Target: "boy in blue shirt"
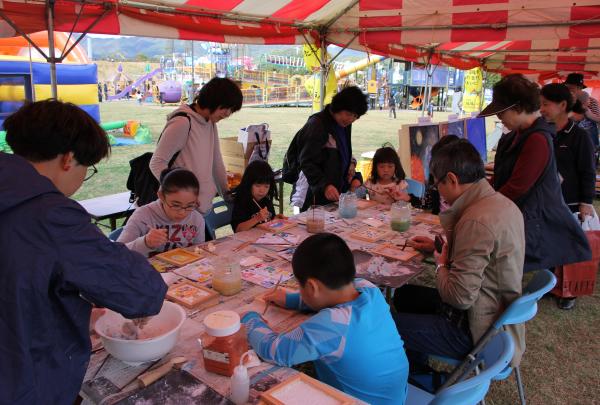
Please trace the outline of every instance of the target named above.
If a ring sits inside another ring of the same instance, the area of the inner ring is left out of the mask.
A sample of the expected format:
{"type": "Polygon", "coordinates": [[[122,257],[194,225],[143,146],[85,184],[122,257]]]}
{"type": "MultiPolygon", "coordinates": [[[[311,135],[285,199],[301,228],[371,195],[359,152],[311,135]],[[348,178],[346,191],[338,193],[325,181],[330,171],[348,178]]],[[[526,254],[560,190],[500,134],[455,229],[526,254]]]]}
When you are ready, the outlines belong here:
{"type": "Polygon", "coordinates": [[[249,343],[262,359],[284,366],[289,366],[313,360],[319,380],[371,404],[403,404],[406,396],[408,369],[408,362],[403,348],[403,344],[390,314],[389,307],[379,289],[366,280],[354,279],[356,272],[352,253],[344,241],[334,234],[323,233],[309,237],[298,246],[292,260],[294,274],[300,285],[300,293],[287,293],[280,289],[268,295],[264,299],[286,308],[315,310],[316,314],[288,333],[280,334],[274,333],[256,312],[249,312],[241,318],[247,330],[249,343]]]}

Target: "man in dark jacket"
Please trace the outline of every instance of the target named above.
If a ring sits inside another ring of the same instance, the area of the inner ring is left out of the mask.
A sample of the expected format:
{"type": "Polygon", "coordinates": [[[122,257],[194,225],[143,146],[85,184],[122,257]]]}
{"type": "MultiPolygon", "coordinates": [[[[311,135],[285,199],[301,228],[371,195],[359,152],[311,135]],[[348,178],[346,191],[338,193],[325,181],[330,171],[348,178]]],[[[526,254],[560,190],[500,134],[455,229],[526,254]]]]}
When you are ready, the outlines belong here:
{"type": "Polygon", "coordinates": [[[130,319],[153,315],[160,311],[167,287],[161,277],[140,254],[130,251],[122,244],[110,242],[91,222],[89,214],[76,202],[68,198],[79,189],[83,182],[97,172],[94,165],[109,154],[109,144],[105,133],[91,117],[74,105],[53,100],[48,100],[25,105],[5,121],[6,138],[15,155],[0,153],[0,281],[1,304],[0,314],[0,404],[70,404],[74,402],[81,385],[90,355],[89,323],[92,305],[107,307],[130,319]]]}
{"type": "Polygon", "coordinates": [[[337,201],[341,192],[345,192],[349,187],[347,176],[352,156],[351,137],[351,124],[361,116],[365,114],[368,108],[366,97],[358,87],[351,86],[344,89],[333,97],[331,104],[326,106],[322,111],[311,116],[305,125],[295,136],[285,157],[296,159],[300,170],[299,177],[294,186],[292,193],[292,204],[306,211],[312,204],[323,205],[337,201]]]}

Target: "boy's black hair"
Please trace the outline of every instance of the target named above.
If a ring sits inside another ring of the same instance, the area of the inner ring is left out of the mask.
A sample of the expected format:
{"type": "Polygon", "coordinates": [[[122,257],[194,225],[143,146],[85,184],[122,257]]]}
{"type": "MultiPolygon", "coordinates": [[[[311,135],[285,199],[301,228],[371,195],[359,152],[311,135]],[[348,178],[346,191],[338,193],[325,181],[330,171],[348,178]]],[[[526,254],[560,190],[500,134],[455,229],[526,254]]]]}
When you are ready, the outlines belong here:
{"type": "Polygon", "coordinates": [[[335,95],[334,96],[330,105],[330,112],[335,113],[342,111],[347,111],[355,114],[359,117],[365,114],[368,109],[367,97],[357,86],[348,86],[335,95]]]}
{"type": "Polygon", "coordinates": [[[393,163],[395,166],[395,171],[394,175],[396,184],[405,179],[406,176],[400,161],[398,155],[394,149],[390,146],[384,146],[384,147],[377,149],[373,158],[370,178],[373,183],[377,183],[379,181],[379,177],[377,171],[377,165],[381,163],[393,163]]]}
{"type": "Polygon", "coordinates": [[[267,196],[268,200],[273,200],[276,194],[276,185],[272,168],[266,161],[260,160],[255,160],[248,165],[245,170],[240,183],[235,192],[235,204],[247,205],[252,203],[252,184],[267,184],[270,186],[267,196]]]}
{"type": "Polygon", "coordinates": [[[566,104],[566,113],[572,111],[573,106],[574,102],[574,98],[566,85],[561,83],[551,83],[541,88],[541,94],[545,99],[558,104],[565,100],[566,104]]]}
{"type": "Polygon", "coordinates": [[[215,111],[219,108],[230,108],[232,113],[240,110],[242,106],[243,96],[239,86],[233,81],[227,78],[214,77],[204,85],[202,87],[193,102],[197,104],[202,108],[208,108],[211,113],[215,111]]]}
{"type": "Polygon", "coordinates": [[[106,133],[90,115],[72,103],[66,103],[52,99],[32,103],[28,102],[4,121],[7,142],[15,154],[21,156],[29,161],[37,163],[51,160],[62,154],[73,152],[75,160],[80,164],[86,166],[94,165],[110,154],[110,144],[106,133]]]}
{"type": "Polygon", "coordinates": [[[456,135],[452,134],[448,134],[440,139],[440,140],[433,145],[431,151],[431,155],[432,157],[436,154],[438,150],[461,139],[461,138],[456,135]]]}
{"type": "Polygon", "coordinates": [[[438,181],[445,177],[450,172],[454,173],[458,178],[460,184],[464,184],[473,183],[485,177],[484,164],[476,148],[466,139],[460,139],[439,149],[434,156],[432,153],[430,165],[430,171],[438,181]]]}
{"type": "Polygon", "coordinates": [[[193,172],[182,168],[176,168],[172,169],[164,169],[160,176],[160,191],[165,195],[176,192],[180,190],[190,190],[197,195],[199,194],[199,183],[197,178],[193,172]]]}
{"type": "Polygon", "coordinates": [[[313,278],[323,283],[327,288],[335,290],[339,289],[352,282],[355,277],[356,272],[353,255],[346,243],[343,239],[336,235],[331,233],[321,233],[311,236],[304,240],[298,247],[294,253],[292,260],[293,273],[300,285],[304,286],[309,278],[313,278]]]}

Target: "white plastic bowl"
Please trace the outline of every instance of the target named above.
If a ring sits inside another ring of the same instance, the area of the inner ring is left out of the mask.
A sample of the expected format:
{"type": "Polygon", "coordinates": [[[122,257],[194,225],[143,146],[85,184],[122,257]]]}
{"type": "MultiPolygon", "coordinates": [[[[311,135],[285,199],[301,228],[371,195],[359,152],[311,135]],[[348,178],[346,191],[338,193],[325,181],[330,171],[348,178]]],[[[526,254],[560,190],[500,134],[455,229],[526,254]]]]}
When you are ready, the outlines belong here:
{"type": "Polygon", "coordinates": [[[96,332],[100,335],[105,349],[114,357],[126,363],[134,365],[159,359],[168,353],[175,345],[181,328],[186,318],[186,314],[183,308],[176,304],[165,300],[161,311],[150,319],[140,333],[140,339],[134,340],[125,339],[120,337],[123,324],[130,321],[114,311],[108,310],[98,319],[95,325],[96,332]]]}

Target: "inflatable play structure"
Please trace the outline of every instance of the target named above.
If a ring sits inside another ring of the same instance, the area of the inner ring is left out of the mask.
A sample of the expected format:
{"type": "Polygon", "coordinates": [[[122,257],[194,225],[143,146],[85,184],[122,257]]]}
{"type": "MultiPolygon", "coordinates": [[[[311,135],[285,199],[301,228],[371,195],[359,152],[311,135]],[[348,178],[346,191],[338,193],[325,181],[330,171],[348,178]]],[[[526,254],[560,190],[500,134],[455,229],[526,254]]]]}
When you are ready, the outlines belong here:
{"type": "MultiPolygon", "coordinates": [[[[151,81],[154,76],[164,73],[162,68],[158,68],[141,76],[135,81],[131,80],[125,73],[121,64],[118,64],[117,72],[110,81],[112,82],[114,88],[117,89],[116,94],[106,97],[110,101],[120,99],[125,97],[129,94],[131,94],[134,88],[138,91],[145,87],[145,83],[150,80],[151,81]]],[[[181,93],[177,101],[178,102],[181,97],[181,93]]]]}
{"type": "MultiPolygon", "coordinates": [[[[0,39],[0,124],[9,115],[20,107],[27,100],[43,100],[51,97],[50,78],[50,65],[44,62],[40,54],[33,48],[29,48],[27,42],[22,38],[12,38],[0,39]]],[[[58,86],[57,90],[58,98],[63,101],[74,103],[87,112],[96,120],[100,122],[100,114],[98,102],[97,68],[96,64],[90,64],[86,54],[80,47],[75,47],[71,53],[65,58],[65,63],[56,64],[58,86]]],[[[38,44],[43,51],[47,51],[48,45],[48,39],[45,31],[31,35],[34,42],[38,44]]],[[[67,35],[58,31],[55,35],[55,47],[59,53],[67,42],[67,35]]]]}

